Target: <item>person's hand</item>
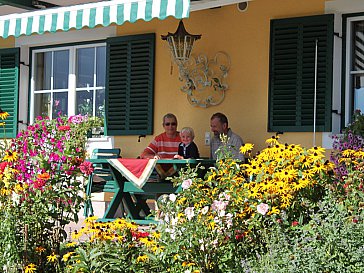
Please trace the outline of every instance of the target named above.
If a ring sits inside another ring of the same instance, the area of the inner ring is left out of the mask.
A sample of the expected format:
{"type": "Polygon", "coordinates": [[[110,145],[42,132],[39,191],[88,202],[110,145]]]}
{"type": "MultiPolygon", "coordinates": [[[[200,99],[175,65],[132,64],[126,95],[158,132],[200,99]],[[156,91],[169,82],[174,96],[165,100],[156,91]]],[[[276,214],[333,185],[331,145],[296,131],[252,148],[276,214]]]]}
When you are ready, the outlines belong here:
{"type": "Polygon", "coordinates": [[[174,158],[177,159],[184,159],[183,156],[177,155],[175,155],[174,158]]]}

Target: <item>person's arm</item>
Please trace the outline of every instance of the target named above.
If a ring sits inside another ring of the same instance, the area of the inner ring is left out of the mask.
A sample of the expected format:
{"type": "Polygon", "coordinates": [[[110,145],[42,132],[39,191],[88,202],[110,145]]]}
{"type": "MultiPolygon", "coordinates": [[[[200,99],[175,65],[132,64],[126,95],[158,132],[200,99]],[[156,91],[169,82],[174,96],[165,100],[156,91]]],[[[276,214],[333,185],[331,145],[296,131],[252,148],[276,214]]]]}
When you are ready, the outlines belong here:
{"type": "Polygon", "coordinates": [[[153,158],[158,155],[158,148],[156,144],[157,143],[155,139],[153,139],[153,140],[144,150],[140,156],[140,158],[153,158]]]}
{"type": "Polygon", "coordinates": [[[190,158],[194,158],[195,159],[200,158],[199,151],[197,145],[193,142],[191,143],[190,158]]]}

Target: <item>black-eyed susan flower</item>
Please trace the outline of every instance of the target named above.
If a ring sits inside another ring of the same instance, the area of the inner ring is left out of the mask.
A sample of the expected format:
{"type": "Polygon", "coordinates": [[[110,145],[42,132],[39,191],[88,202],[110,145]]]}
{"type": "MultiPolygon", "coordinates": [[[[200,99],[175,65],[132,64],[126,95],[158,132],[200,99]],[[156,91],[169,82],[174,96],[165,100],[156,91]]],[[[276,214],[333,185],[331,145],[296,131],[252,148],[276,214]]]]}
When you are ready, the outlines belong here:
{"type": "Polygon", "coordinates": [[[52,253],[52,254],[47,256],[47,261],[50,262],[54,263],[58,261],[57,255],[53,252],[52,253]]]}
{"type": "Polygon", "coordinates": [[[5,153],[5,155],[3,159],[4,160],[10,162],[16,161],[18,158],[17,152],[8,150],[5,153]]]}
{"type": "Polygon", "coordinates": [[[254,144],[248,143],[244,144],[240,147],[240,152],[243,154],[247,153],[252,151],[254,147],[254,144]]]}
{"type": "Polygon", "coordinates": [[[0,108],[0,119],[5,120],[6,118],[10,116],[8,112],[4,111],[0,108]]]}
{"type": "Polygon", "coordinates": [[[148,261],[149,257],[146,255],[141,255],[137,257],[136,261],[139,262],[143,262],[148,261]]]}
{"type": "Polygon", "coordinates": [[[272,137],[266,140],[266,143],[270,145],[274,145],[278,144],[278,142],[279,136],[272,136],[272,137]]]}
{"type": "Polygon", "coordinates": [[[27,273],[35,273],[36,271],[36,265],[32,263],[28,264],[28,265],[24,267],[24,272],[27,273]]]}
{"type": "Polygon", "coordinates": [[[67,249],[68,248],[76,246],[78,244],[75,242],[70,242],[66,244],[67,249]]]}
{"type": "Polygon", "coordinates": [[[66,262],[67,262],[70,257],[74,254],[76,253],[74,252],[69,252],[65,254],[64,254],[62,258],[63,261],[66,262]]]}

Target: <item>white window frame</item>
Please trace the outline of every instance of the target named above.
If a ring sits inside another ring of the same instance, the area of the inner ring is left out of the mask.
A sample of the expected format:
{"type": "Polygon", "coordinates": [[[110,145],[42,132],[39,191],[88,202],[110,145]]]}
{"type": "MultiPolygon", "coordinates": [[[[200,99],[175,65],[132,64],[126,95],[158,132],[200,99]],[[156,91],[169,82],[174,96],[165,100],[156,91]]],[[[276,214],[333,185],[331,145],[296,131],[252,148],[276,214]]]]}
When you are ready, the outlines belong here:
{"type": "Polygon", "coordinates": [[[351,122],[351,118],[353,113],[352,105],[354,100],[352,92],[352,83],[351,79],[352,75],[357,74],[364,74],[364,70],[360,71],[353,72],[351,71],[352,57],[352,39],[353,41],[352,32],[352,23],[358,21],[364,21],[364,16],[357,16],[355,17],[348,17],[346,23],[346,37],[345,68],[345,109],[344,118],[345,126],[351,122]]]}
{"type": "MultiPolygon", "coordinates": [[[[57,89],[56,93],[57,92],[61,92],[68,91],[68,116],[72,116],[76,114],[76,92],[79,90],[83,90],[86,88],[76,88],[76,55],[77,49],[86,48],[94,48],[102,46],[106,46],[106,42],[101,42],[97,43],[90,43],[78,45],[58,46],[51,47],[47,48],[39,49],[32,50],[32,63],[30,85],[30,113],[29,118],[31,123],[35,120],[34,107],[34,100],[35,94],[46,93],[53,93],[53,89],[39,91],[35,91],[35,82],[36,84],[35,73],[36,69],[35,68],[35,57],[37,53],[53,52],[58,51],[65,50],[69,50],[69,66],[68,85],[68,89],[57,89]]],[[[93,107],[95,107],[96,100],[95,99],[95,92],[93,92],[94,99],[93,100],[93,107]]],[[[92,90],[101,90],[102,87],[92,87],[92,90]]],[[[53,74],[52,72],[51,81],[51,88],[53,88],[53,74]]],[[[94,73],[94,83],[96,78],[94,73]]],[[[105,89],[104,85],[103,89],[105,89]]]]}

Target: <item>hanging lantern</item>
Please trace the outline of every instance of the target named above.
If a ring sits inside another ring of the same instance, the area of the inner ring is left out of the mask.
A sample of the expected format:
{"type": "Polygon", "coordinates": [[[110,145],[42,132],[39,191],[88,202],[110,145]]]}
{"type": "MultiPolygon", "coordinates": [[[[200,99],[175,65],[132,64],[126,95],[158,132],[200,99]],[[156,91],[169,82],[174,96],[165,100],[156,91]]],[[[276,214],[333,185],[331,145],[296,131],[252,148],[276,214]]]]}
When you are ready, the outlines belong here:
{"type": "Polygon", "coordinates": [[[197,35],[189,34],[186,30],[184,26],[183,21],[181,20],[175,33],[169,33],[166,35],[161,35],[162,40],[166,40],[168,42],[170,50],[172,54],[172,57],[177,64],[182,64],[187,61],[190,57],[193,47],[194,41],[200,39],[202,35],[197,35]]]}

